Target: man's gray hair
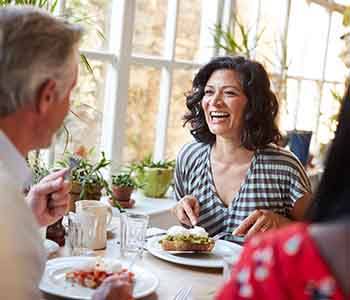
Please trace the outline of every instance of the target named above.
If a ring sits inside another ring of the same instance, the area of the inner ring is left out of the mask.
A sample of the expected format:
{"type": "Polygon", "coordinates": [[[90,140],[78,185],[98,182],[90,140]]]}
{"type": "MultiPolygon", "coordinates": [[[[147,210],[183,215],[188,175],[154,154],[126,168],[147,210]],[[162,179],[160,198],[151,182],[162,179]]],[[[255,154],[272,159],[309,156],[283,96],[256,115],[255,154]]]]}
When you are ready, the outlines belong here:
{"type": "Polygon", "coordinates": [[[0,8],[0,117],[4,117],[14,112],[25,104],[35,101],[39,88],[49,79],[56,80],[58,90],[60,94],[68,91],[68,79],[72,79],[72,59],[77,52],[78,43],[82,34],[82,30],[79,26],[70,24],[58,18],[53,17],[43,10],[27,6],[16,7],[10,6],[4,8],[0,8]]]}

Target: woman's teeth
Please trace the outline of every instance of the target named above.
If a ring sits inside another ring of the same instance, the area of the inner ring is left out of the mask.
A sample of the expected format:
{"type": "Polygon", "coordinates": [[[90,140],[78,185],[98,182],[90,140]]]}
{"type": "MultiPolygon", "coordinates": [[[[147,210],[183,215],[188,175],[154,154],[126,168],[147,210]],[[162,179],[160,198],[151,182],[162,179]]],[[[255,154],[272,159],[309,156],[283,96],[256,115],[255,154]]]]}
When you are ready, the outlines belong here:
{"type": "Polygon", "coordinates": [[[218,118],[225,118],[229,117],[229,113],[225,112],[211,112],[210,115],[211,119],[218,118]]]}

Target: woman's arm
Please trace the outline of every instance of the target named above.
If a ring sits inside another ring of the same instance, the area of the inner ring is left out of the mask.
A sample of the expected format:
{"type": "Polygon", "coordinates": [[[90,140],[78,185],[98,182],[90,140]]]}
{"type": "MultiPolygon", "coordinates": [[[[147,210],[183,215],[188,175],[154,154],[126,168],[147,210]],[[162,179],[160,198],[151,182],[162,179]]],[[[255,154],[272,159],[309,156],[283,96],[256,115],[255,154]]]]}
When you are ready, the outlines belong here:
{"type": "Polygon", "coordinates": [[[305,193],[303,196],[296,201],[294,207],[291,209],[290,216],[292,220],[299,221],[304,220],[304,219],[306,212],[310,205],[312,200],[312,194],[310,193],[305,193]]]}

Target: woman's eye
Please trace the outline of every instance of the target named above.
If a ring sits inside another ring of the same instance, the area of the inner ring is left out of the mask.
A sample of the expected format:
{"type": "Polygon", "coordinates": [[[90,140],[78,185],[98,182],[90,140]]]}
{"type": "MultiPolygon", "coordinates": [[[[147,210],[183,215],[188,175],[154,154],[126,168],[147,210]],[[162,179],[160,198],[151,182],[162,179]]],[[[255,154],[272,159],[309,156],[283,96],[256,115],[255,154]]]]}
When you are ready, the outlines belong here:
{"type": "Polygon", "coordinates": [[[209,90],[205,90],[204,93],[205,95],[209,95],[213,94],[213,91],[209,90]]]}
{"type": "Polygon", "coordinates": [[[227,91],[224,93],[230,96],[237,96],[237,93],[233,91],[227,91]]]}

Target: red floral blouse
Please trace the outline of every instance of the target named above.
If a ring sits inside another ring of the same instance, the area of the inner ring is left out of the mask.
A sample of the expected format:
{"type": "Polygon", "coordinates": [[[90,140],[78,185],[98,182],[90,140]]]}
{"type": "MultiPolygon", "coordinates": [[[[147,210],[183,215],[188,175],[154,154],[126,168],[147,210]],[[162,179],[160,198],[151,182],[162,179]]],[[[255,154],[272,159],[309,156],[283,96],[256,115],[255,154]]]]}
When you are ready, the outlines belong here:
{"type": "Polygon", "coordinates": [[[246,300],[265,299],[274,300],[294,299],[301,300],[336,300],[345,299],[345,297],[332,273],[320,255],[314,242],[308,233],[307,224],[294,224],[276,232],[271,232],[258,236],[254,237],[247,243],[239,261],[233,269],[232,276],[217,296],[217,300],[239,299],[246,300]]]}

